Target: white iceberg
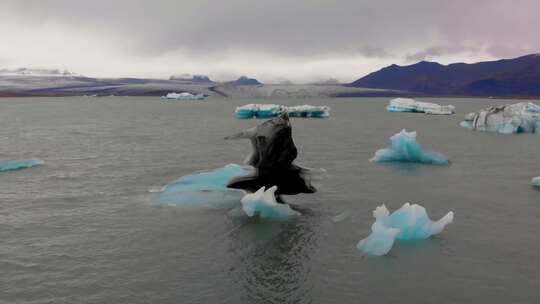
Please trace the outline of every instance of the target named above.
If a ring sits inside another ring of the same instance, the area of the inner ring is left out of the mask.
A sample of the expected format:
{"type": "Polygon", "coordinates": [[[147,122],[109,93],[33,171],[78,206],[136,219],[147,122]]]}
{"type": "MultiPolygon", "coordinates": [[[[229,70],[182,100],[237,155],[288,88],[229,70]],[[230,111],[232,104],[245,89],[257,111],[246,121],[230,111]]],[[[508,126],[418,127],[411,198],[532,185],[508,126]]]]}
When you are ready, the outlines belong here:
{"type": "Polygon", "coordinates": [[[274,186],[265,191],[265,187],[264,186],[254,193],[247,194],[241,199],[242,209],[249,217],[257,216],[261,218],[268,219],[284,220],[294,216],[298,216],[299,213],[291,209],[289,205],[285,204],[277,203],[274,194],[278,187],[274,186]]]}
{"type": "Polygon", "coordinates": [[[532,179],[530,183],[534,186],[540,188],[540,176],[538,177],[536,177],[532,179]]]}
{"type": "Polygon", "coordinates": [[[423,163],[437,165],[448,165],[449,161],[447,157],[440,153],[431,151],[425,151],[420,144],[417,143],[416,138],[416,132],[407,132],[404,128],[401,132],[390,137],[391,144],[391,148],[381,149],[375,152],[375,156],[369,160],[375,162],[402,162],[423,163]]]}
{"type": "Polygon", "coordinates": [[[424,207],[414,204],[405,203],[401,208],[390,214],[388,210],[384,204],[376,208],[373,214],[376,220],[372,227],[372,233],[366,238],[362,240],[357,244],[357,248],[365,254],[378,256],[387,254],[392,247],[395,239],[409,241],[426,239],[443,231],[445,226],[453,222],[454,214],[452,211],[447,213],[444,217],[435,222],[430,219],[424,207]]]}
{"type": "Polygon", "coordinates": [[[161,97],[161,98],[165,99],[184,100],[202,100],[206,98],[206,95],[202,94],[203,93],[197,94],[192,94],[188,92],[184,92],[180,93],[171,92],[166,95],[161,97]]]}
{"type": "Polygon", "coordinates": [[[455,107],[452,105],[439,105],[434,103],[422,102],[409,98],[396,98],[392,99],[387,107],[387,111],[392,112],[410,112],[432,114],[446,115],[450,115],[455,113],[455,107]]]}
{"type": "Polygon", "coordinates": [[[460,124],[463,127],[479,131],[497,132],[502,134],[525,133],[540,133],[540,106],[530,102],[522,102],[510,105],[492,106],[477,112],[469,113],[460,124]]]}
{"type": "Polygon", "coordinates": [[[291,117],[320,118],[327,118],[330,114],[330,107],[326,106],[314,106],[310,105],[290,106],[290,107],[274,104],[248,104],[236,108],[235,113],[236,117],[241,119],[258,118],[269,118],[274,117],[286,112],[291,117]]]}

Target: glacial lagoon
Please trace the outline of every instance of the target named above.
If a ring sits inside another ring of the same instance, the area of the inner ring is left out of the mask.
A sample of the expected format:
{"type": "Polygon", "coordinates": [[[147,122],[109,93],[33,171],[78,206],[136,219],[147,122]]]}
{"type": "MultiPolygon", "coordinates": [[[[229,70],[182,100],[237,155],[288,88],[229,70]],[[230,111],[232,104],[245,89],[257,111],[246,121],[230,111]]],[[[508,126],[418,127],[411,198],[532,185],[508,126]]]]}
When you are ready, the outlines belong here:
{"type": "MultiPolygon", "coordinates": [[[[4,160],[41,159],[45,164],[18,171],[0,173],[0,302],[13,303],[368,303],[538,303],[540,282],[540,190],[530,185],[531,178],[540,175],[540,137],[536,134],[505,135],[467,130],[459,126],[465,115],[493,105],[514,103],[518,100],[427,98],[418,100],[456,106],[456,115],[438,116],[386,112],[389,98],[309,99],[309,105],[330,105],[333,114],[327,119],[291,119],[294,139],[299,151],[298,165],[327,170],[317,193],[284,197],[303,214],[285,221],[258,220],[242,215],[237,209],[209,208],[183,208],[177,205],[156,204],[156,195],[169,183],[189,174],[217,169],[231,163],[240,164],[250,149],[248,142],[224,141],[223,137],[261,122],[234,119],[234,108],[257,100],[210,98],[203,103],[164,103],[157,97],[56,98],[1,98],[0,103],[0,154],[4,160]],[[424,205],[432,219],[439,219],[451,210],[456,213],[455,221],[439,234],[427,240],[395,244],[387,256],[367,258],[355,246],[369,234],[375,207],[384,204],[392,211],[409,202],[424,205]],[[444,153],[451,161],[450,166],[380,164],[368,161],[377,149],[388,146],[388,138],[403,129],[418,131],[423,148],[444,153]]],[[[304,104],[307,100],[274,100],[270,102],[289,106],[304,104]]]]}

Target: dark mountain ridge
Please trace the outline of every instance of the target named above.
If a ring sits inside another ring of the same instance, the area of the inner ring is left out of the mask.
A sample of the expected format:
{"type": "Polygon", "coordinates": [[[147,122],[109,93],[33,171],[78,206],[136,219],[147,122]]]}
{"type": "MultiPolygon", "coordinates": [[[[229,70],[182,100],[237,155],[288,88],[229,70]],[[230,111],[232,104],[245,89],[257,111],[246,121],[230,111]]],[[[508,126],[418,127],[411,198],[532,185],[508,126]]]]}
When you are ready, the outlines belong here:
{"type": "Polygon", "coordinates": [[[349,84],[346,86],[410,91],[435,95],[459,95],[482,96],[540,96],[540,54],[532,54],[512,59],[506,59],[469,64],[463,63],[458,63],[443,65],[433,62],[423,61],[407,66],[392,65],[372,73],[349,84]]]}

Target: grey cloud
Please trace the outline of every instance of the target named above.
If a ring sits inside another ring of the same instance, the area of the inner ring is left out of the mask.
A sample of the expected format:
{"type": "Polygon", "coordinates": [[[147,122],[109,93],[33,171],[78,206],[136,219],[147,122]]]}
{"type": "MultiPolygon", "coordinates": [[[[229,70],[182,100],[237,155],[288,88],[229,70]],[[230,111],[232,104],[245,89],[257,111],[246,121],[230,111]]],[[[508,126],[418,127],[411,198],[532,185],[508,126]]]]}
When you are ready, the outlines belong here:
{"type": "MultiPolygon", "coordinates": [[[[540,44],[535,29],[540,27],[540,19],[536,16],[540,8],[540,2],[536,0],[524,0],[517,4],[504,0],[467,0],[441,1],[425,0],[391,1],[345,0],[336,1],[326,0],[299,1],[271,0],[249,1],[245,0],[211,1],[187,0],[182,1],[108,0],[80,1],[64,0],[3,0],[0,4],[0,18],[15,23],[29,31],[39,29],[52,24],[58,27],[81,32],[90,40],[99,38],[107,41],[107,47],[116,48],[142,61],[177,53],[185,54],[202,65],[228,61],[230,54],[259,54],[270,59],[290,60],[294,64],[317,60],[338,59],[358,56],[370,60],[419,60],[454,53],[475,51],[463,49],[463,45],[475,45],[480,49],[494,45],[528,45],[528,50],[540,50],[540,44]]],[[[494,56],[504,52],[492,50],[487,53],[494,56]]]]}
{"type": "Polygon", "coordinates": [[[477,53],[481,51],[481,49],[474,47],[463,46],[455,45],[443,45],[441,46],[436,46],[428,48],[412,54],[408,54],[405,59],[408,62],[413,62],[420,61],[433,58],[440,56],[456,54],[465,53],[477,53]]]}

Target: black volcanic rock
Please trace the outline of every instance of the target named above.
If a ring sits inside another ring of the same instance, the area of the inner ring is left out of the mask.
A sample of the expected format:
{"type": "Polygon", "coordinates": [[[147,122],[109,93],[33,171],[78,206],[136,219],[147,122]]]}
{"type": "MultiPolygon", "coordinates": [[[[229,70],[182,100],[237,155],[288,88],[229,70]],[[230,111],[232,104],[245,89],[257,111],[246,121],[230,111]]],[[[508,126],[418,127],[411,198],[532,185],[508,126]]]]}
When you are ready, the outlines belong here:
{"type": "Polygon", "coordinates": [[[459,63],[444,65],[432,62],[422,61],[412,65],[405,66],[391,65],[348,84],[347,86],[410,91],[436,95],[460,95],[483,96],[540,96],[540,54],[534,54],[511,59],[506,59],[495,61],[482,62],[471,64],[459,63]]]}
{"type": "Polygon", "coordinates": [[[229,83],[229,84],[236,85],[261,85],[262,83],[258,81],[259,80],[253,78],[249,78],[245,76],[242,76],[236,80],[229,83]]]}

